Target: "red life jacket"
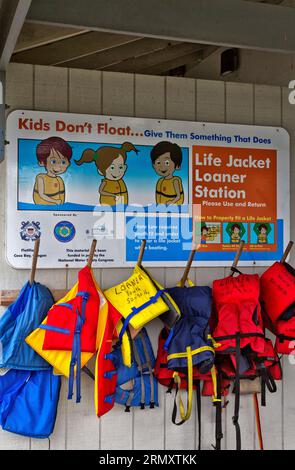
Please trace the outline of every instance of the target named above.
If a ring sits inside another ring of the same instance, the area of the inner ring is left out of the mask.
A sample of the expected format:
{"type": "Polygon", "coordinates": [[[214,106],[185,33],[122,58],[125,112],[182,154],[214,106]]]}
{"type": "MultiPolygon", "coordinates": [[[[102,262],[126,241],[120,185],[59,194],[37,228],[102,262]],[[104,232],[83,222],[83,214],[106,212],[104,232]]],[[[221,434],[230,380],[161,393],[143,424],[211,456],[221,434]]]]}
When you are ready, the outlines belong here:
{"type": "Polygon", "coordinates": [[[72,350],[75,334],[80,336],[80,348],[81,352],[90,352],[95,353],[96,349],[96,343],[97,327],[100,304],[100,298],[98,292],[94,283],[90,268],[86,265],[78,274],[78,291],[75,297],[63,303],[57,303],[48,311],[45,336],[43,346],[43,350],[72,350]]]}
{"type": "Polygon", "coordinates": [[[240,379],[253,379],[260,376],[262,389],[261,404],[265,406],[265,390],[267,386],[270,392],[276,392],[275,379],[281,379],[280,363],[270,340],[266,339],[264,335],[264,329],[259,298],[260,288],[258,275],[241,274],[236,277],[231,276],[213,282],[213,297],[216,315],[213,336],[218,345],[216,349],[216,367],[222,377],[234,381],[235,403],[233,421],[236,431],[237,450],[241,449],[241,437],[239,424],[240,384],[240,379]]]}
{"type": "Polygon", "coordinates": [[[276,262],[261,275],[261,300],[266,326],[277,336],[275,348],[278,353],[283,354],[290,354],[295,348],[295,270],[287,263],[276,262]]]}
{"type": "Polygon", "coordinates": [[[217,324],[213,332],[213,337],[220,345],[216,352],[230,352],[235,350],[236,346],[236,333],[240,333],[240,347],[241,349],[247,346],[258,353],[263,353],[265,340],[264,339],[263,325],[259,300],[259,275],[240,274],[236,277],[230,276],[213,282],[213,294],[214,304],[217,315],[217,324]]]}
{"type": "Polygon", "coordinates": [[[108,301],[108,310],[106,322],[104,328],[104,333],[102,338],[101,345],[97,353],[95,371],[95,407],[97,416],[100,417],[112,409],[115,403],[115,397],[117,378],[117,371],[115,368],[110,355],[112,350],[113,340],[117,335],[116,332],[116,326],[121,317],[118,311],[108,301]]]}

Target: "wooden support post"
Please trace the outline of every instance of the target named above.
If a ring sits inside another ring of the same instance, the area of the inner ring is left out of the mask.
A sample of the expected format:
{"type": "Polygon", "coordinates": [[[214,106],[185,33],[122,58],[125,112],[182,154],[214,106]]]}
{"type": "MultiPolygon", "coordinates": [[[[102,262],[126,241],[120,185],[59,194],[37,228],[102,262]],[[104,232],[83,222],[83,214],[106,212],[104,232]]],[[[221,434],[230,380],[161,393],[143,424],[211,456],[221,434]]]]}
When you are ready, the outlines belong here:
{"type": "Polygon", "coordinates": [[[96,247],[97,243],[97,240],[95,239],[93,239],[90,249],[89,255],[87,263],[87,265],[90,269],[91,268],[96,247]]]}
{"type": "Polygon", "coordinates": [[[179,284],[180,284],[180,287],[184,287],[187,280],[192,263],[196,252],[196,249],[192,249],[186,265],[184,272],[179,284]]]}
{"type": "Polygon", "coordinates": [[[243,250],[245,242],[242,240],[241,240],[235,256],[231,269],[233,270],[237,268],[238,263],[243,250]]]}
{"type": "Polygon", "coordinates": [[[30,276],[30,283],[31,285],[34,283],[36,270],[38,258],[40,243],[40,237],[36,239],[34,247],[34,251],[33,255],[31,271],[30,276]]]}
{"type": "Polygon", "coordinates": [[[142,262],[146,246],[146,239],[143,239],[141,245],[140,250],[137,262],[137,265],[140,266],[142,265],[142,262]]]}
{"type": "Polygon", "coordinates": [[[290,252],[292,248],[294,243],[293,241],[289,241],[289,242],[286,248],[280,261],[282,263],[284,263],[290,252]]]}

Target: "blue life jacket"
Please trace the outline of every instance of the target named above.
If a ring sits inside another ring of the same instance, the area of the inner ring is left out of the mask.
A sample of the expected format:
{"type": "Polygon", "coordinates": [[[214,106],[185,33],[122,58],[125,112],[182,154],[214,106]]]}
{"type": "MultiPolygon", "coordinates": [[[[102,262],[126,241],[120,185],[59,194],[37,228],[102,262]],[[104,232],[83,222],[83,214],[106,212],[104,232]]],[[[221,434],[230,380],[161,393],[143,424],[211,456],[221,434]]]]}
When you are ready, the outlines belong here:
{"type": "MultiPolygon", "coordinates": [[[[170,331],[164,347],[168,351],[167,360],[168,369],[174,370],[173,377],[175,385],[175,393],[174,404],[172,414],[172,421],[174,424],[181,425],[190,418],[192,412],[194,367],[202,374],[207,374],[210,370],[214,384],[214,396],[213,401],[221,402],[216,393],[216,375],[214,365],[214,359],[215,355],[213,341],[209,332],[208,322],[211,314],[212,298],[211,289],[207,287],[191,286],[193,287],[177,287],[168,289],[170,295],[178,306],[181,312],[181,317],[170,331]],[[181,373],[185,374],[187,385],[187,406],[185,410],[181,393],[181,373]],[[176,422],[177,412],[177,394],[179,398],[178,403],[181,420],[176,422]]],[[[198,412],[199,420],[199,430],[200,428],[200,413],[198,412]]],[[[198,410],[199,410],[200,399],[198,399],[198,410]]]]}
{"type": "Polygon", "coordinates": [[[60,389],[61,377],[53,375],[51,370],[38,371],[9,370],[6,374],[0,377],[0,424],[3,430],[22,435],[34,438],[48,438],[53,431],[56,417],[60,389]]]}
{"type": "Polygon", "coordinates": [[[46,316],[54,301],[51,293],[47,287],[35,282],[31,285],[28,281],[20,292],[19,296],[14,303],[10,305],[0,320],[0,368],[16,369],[23,370],[51,370],[51,366],[26,343],[25,339],[33,330],[37,328],[46,316]]]}
{"type": "Polygon", "coordinates": [[[210,287],[202,286],[195,286],[191,287],[176,287],[168,289],[170,295],[180,308],[181,316],[171,331],[165,347],[168,348],[168,368],[180,372],[186,372],[188,365],[186,353],[188,346],[191,350],[192,362],[193,366],[197,366],[197,368],[201,374],[205,374],[210,371],[214,363],[214,351],[208,325],[209,319],[211,314],[212,298],[212,292],[210,287]]]}
{"type": "Polygon", "coordinates": [[[151,409],[158,405],[158,383],[153,372],[155,364],[155,358],[150,340],[144,327],[132,342],[132,363],[130,368],[123,364],[121,348],[116,348],[111,354],[111,358],[117,371],[117,381],[115,397],[115,402],[126,406],[125,411],[130,412],[130,407],[139,406],[143,409],[149,405],[151,409]]]}

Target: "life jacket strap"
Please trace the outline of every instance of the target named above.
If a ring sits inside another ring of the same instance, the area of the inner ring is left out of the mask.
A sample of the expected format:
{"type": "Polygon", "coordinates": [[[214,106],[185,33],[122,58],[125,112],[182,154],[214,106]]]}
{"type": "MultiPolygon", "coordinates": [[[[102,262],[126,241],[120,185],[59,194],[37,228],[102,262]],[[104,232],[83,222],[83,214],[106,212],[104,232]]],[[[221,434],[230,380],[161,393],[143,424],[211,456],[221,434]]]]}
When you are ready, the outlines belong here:
{"type": "Polygon", "coordinates": [[[133,307],[130,314],[128,315],[124,321],[122,328],[119,334],[119,343],[123,342],[122,341],[123,335],[125,332],[128,326],[130,321],[135,315],[139,313],[143,310],[148,307],[152,304],[156,303],[163,293],[166,292],[166,289],[160,289],[162,290],[158,290],[154,296],[150,297],[150,299],[139,307],[133,307]]]}
{"type": "Polygon", "coordinates": [[[264,338],[264,334],[255,332],[251,333],[240,333],[239,331],[239,333],[228,335],[221,336],[215,337],[214,338],[215,341],[220,341],[230,339],[236,339],[238,334],[240,339],[244,338],[253,337],[259,337],[264,338]]]}
{"type": "Polygon", "coordinates": [[[165,351],[168,351],[168,348],[171,341],[173,337],[174,332],[174,328],[172,327],[170,330],[170,331],[166,340],[163,347],[165,351]]]}
{"type": "Polygon", "coordinates": [[[51,325],[46,324],[42,324],[38,327],[41,329],[55,332],[63,334],[67,334],[68,336],[70,333],[70,331],[71,330],[58,327],[51,325]]]}
{"type": "Polygon", "coordinates": [[[197,406],[197,410],[198,428],[198,450],[201,450],[201,395],[200,380],[196,380],[195,382],[196,390],[197,406]]]}
{"type": "Polygon", "coordinates": [[[213,353],[215,352],[213,347],[207,346],[203,346],[192,350],[189,346],[189,354],[188,351],[188,347],[186,351],[186,352],[173,353],[168,355],[167,358],[168,361],[174,359],[182,358],[186,358],[188,359],[197,354],[201,353],[205,351],[209,351],[213,353]]]}
{"type": "Polygon", "coordinates": [[[235,427],[236,433],[236,450],[241,450],[241,433],[239,423],[239,419],[240,397],[240,340],[241,336],[239,332],[237,332],[235,336],[236,336],[236,366],[235,389],[235,398],[234,411],[234,415],[232,418],[233,423],[235,427]]]}
{"type": "MultiPolygon", "coordinates": [[[[215,421],[215,446],[213,446],[215,450],[221,450],[221,441],[223,437],[222,426],[222,412],[221,391],[221,386],[220,373],[215,370],[216,385],[216,398],[214,401],[214,405],[216,410],[215,421]]],[[[213,382],[213,387],[214,385],[214,380],[213,382]]],[[[215,366],[213,366],[214,368],[215,369],[215,366]]]]}
{"type": "Polygon", "coordinates": [[[148,347],[146,343],[146,339],[145,335],[141,332],[139,334],[141,339],[146,361],[146,366],[148,367],[150,382],[151,391],[150,396],[150,408],[154,408],[155,392],[154,385],[155,387],[154,377],[154,373],[152,363],[152,359],[149,353],[148,347]]]}
{"type": "MultiPolygon", "coordinates": [[[[188,376],[187,385],[187,408],[185,412],[183,401],[181,394],[181,379],[178,373],[174,371],[173,377],[176,384],[176,390],[174,402],[174,406],[172,416],[172,422],[177,425],[181,425],[190,418],[191,413],[192,409],[193,387],[193,352],[190,346],[188,346],[185,353],[177,353],[180,354],[185,354],[185,356],[176,356],[179,357],[186,357],[187,359],[188,376]],[[179,392],[179,409],[181,418],[181,422],[176,423],[177,408],[176,397],[179,392]]],[[[170,355],[174,357],[174,354],[170,355]]]]}
{"type": "Polygon", "coordinates": [[[75,297],[82,297],[81,315],[78,308],[76,308],[76,317],[77,317],[74,335],[72,350],[71,360],[70,365],[69,382],[68,395],[68,399],[72,399],[73,395],[73,391],[75,372],[76,368],[76,403],[80,403],[81,399],[81,332],[83,325],[85,321],[85,316],[86,304],[89,298],[89,293],[84,291],[79,291],[75,297]]]}

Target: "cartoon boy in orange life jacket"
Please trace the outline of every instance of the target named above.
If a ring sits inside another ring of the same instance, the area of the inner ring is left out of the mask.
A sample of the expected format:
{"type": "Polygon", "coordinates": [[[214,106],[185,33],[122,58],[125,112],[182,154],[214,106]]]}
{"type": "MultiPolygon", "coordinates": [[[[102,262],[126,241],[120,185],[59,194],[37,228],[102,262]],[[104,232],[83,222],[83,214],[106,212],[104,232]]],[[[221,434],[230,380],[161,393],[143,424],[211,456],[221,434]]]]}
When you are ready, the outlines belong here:
{"type": "Polygon", "coordinates": [[[235,243],[236,244],[240,243],[241,238],[240,233],[241,229],[239,225],[240,224],[233,224],[231,228],[231,243],[235,243]]]}
{"type": "Polygon", "coordinates": [[[261,224],[260,226],[259,224],[258,230],[257,243],[260,244],[266,244],[268,243],[267,234],[267,227],[265,224],[261,224]]]}
{"type": "Polygon", "coordinates": [[[72,148],[66,141],[59,137],[51,137],[42,141],[38,144],[36,152],[39,165],[44,167],[47,173],[41,173],[36,176],[33,193],[33,199],[35,204],[46,205],[54,205],[63,204],[65,201],[65,187],[63,179],[59,176],[67,171],[72,155],[72,148]]]}
{"type": "Polygon", "coordinates": [[[157,174],[161,177],[158,181],[156,187],[156,204],[164,204],[171,205],[169,204],[181,205],[184,201],[184,192],[181,178],[178,176],[174,176],[174,172],[179,169],[180,169],[182,161],[182,152],[180,147],[176,144],[166,141],[161,141],[152,148],[151,155],[152,165],[157,174]]]}
{"type": "Polygon", "coordinates": [[[102,147],[95,151],[91,149],[86,149],[79,160],[75,160],[75,163],[80,166],[85,163],[95,162],[98,173],[104,177],[99,188],[100,200],[100,204],[112,206],[118,204],[128,204],[128,193],[126,185],[123,179],[127,169],[126,158],[127,160],[127,152],[134,151],[138,154],[138,151],[132,143],[126,142],[121,145],[120,148],[108,146],[102,147]]]}

